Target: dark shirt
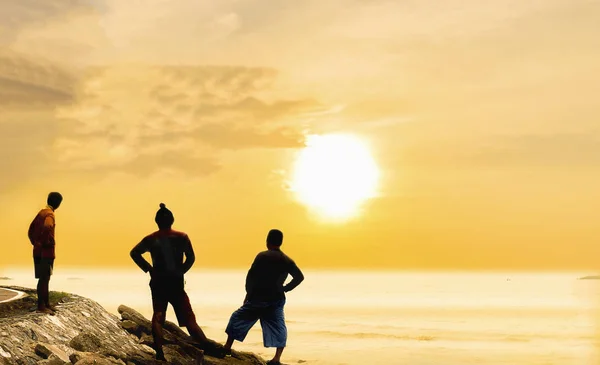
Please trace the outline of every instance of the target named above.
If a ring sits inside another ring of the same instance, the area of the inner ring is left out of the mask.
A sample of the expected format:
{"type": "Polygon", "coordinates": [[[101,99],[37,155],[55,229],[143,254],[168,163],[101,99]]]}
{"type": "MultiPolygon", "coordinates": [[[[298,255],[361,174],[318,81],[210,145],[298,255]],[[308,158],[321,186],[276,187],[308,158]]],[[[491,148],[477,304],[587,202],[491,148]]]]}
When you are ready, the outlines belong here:
{"type": "Polygon", "coordinates": [[[54,210],[48,205],[45,209],[40,210],[29,226],[28,235],[30,241],[33,246],[33,257],[38,258],[40,257],[54,259],[55,257],[55,223],[54,210]]]}
{"type": "Polygon", "coordinates": [[[279,300],[285,298],[285,292],[291,291],[303,281],[304,277],[301,271],[293,260],[281,251],[277,249],[272,249],[258,253],[247,275],[246,284],[247,300],[270,302],[279,300]],[[289,273],[293,279],[289,284],[283,286],[289,273]]]}
{"type": "Polygon", "coordinates": [[[145,272],[151,271],[152,278],[182,277],[192,266],[195,260],[195,255],[189,238],[187,234],[170,229],[166,229],[157,231],[147,236],[138,244],[132,249],[130,254],[135,263],[145,272]],[[145,260],[142,255],[147,252],[150,252],[152,260],[152,265],[145,260]],[[184,263],[184,254],[186,259],[184,263]]]}

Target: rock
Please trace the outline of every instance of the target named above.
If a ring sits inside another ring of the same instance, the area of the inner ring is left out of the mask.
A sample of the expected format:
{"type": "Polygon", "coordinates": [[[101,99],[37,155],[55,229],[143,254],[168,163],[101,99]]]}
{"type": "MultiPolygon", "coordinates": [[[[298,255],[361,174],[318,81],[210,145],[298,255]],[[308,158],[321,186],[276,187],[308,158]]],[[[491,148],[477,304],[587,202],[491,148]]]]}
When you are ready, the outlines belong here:
{"type": "Polygon", "coordinates": [[[75,352],[69,356],[70,361],[73,365],[74,364],[81,360],[85,355],[86,354],[78,351],[77,351],[75,352]]]}
{"type": "Polygon", "coordinates": [[[67,357],[67,361],[66,361],[62,358],[59,357],[55,354],[53,354],[48,357],[48,365],[70,365],[71,363],[67,357]]]}
{"type": "Polygon", "coordinates": [[[135,365],[166,365],[167,363],[163,361],[159,361],[154,359],[155,358],[145,358],[137,356],[134,356],[128,360],[128,364],[135,365]]]}
{"type": "Polygon", "coordinates": [[[151,328],[151,321],[148,320],[139,313],[133,309],[124,305],[120,305],[118,308],[118,311],[121,316],[123,320],[130,320],[138,324],[142,329],[145,333],[150,334],[152,333],[151,328]]]}
{"type": "Polygon", "coordinates": [[[170,363],[179,363],[184,364],[190,361],[190,357],[195,363],[199,360],[202,365],[204,357],[204,351],[195,347],[191,346],[183,348],[179,345],[166,345],[163,349],[165,356],[170,363]]]}
{"type": "MultiPolygon", "coordinates": [[[[211,356],[218,356],[223,350],[223,346],[215,341],[210,340],[204,343],[195,342],[192,338],[172,322],[166,322],[163,328],[163,336],[165,344],[176,344],[184,350],[188,355],[196,357],[198,354],[197,350],[203,350],[203,354],[211,356]]],[[[150,336],[143,335],[151,333],[151,322],[145,318],[138,312],[131,308],[121,305],[118,310],[124,321],[131,321],[136,323],[141,329],[142,335],[139,342],[148,345],[152,345],[153,341],[150,336]]],[[[129,327],[134,327],[130,325],[129,327]]]]}
{"type": "Polygon", "coordinates": [[[73,364],[80,365],[126,365],[126,363],[121,360],[119,360],[108,357],[98,354],[86,354],[73,364]]]}
{"type": "Polygon", "coordinates": [[[102,347],[102,343],[98,337],[91,333],[83,332],[76,336],[69,342],[69,346],[76,350],[83,352],[96,352],[102,347]]]}
{"type": "Polygon", "coordinates": [[[70,360],[72,364],[76,364],[80,363],[84,360],[83,364],[90,361],[93,363],[94,359],[98,363],[104,363],[108,361],[110,364],[117,365],[126,365],[125,361],[121,359],[114,358],[104,355],[96,353],[85,352],[81,352],[77,351],[70,356],[70,360]]]}
{"type": "Polygon", "coordinates": [[[139,339],[138,343],[143,344],[149,346],[153,346],[154,341],[152,336],[144,333],[139,339]]]}
{"type": "MultiPolygon", "coordinates": [[[[213,341],[198,344],[182,329],[172,322],[166,322],[164,327],[165,353],[168,362],[155,360],[151,324],[149,320],[133,309],[123,305],[119,307],[120,318],[108,312],[97,303],[88,299],[74,295],[69,295],[69,301],[61,305],[59,313],[55,316],[48,316],[25,310],[14,314],[0,317],[0,365],[35,365],[39,363],[44,365],[89,364],[104,365],[164,365],[170,364],[191,365],[264,365],[264,361],[254,354],[232,351],[232,357],[220,358],[215,357],[221,350],[222,345],[213,341]]],[[[35,294],[35,290],[24,288],[17,288],[29,294],[35,294]]],[[[27,303],[28,298],[23,298],[24,308],[36,303],[27,303]]]]}
{"type": "Polygon", "coordinates": [[[142,328],[136,323],[130,320],[124,320],[120,322],[120,326],[128,332],[134,335],[139,338],[142,334],[142,328]]]}
{"type": "Polygon", "coordinates": [[[100,338],[93,334],[88,332],[82,332],[71,340],[69,343],[69,346],[78,351],[83,352],[90,352],[97,353],[103,355],[107,357],[120,358],[127,358],[127,354],[123,351],[116,349],[112,346],[105,344],[100,338]]]}
{"type": "Polygon", "coordinates": [[[69,357],[65,351],[56,346],[43,343],[38,343],[35,347],[35,353],[41,357],[49,360],[54,365],[60,365],[64,363],[70,363],[69,357]],[[56,362],[59,360],[60,362],[56,362]]]}

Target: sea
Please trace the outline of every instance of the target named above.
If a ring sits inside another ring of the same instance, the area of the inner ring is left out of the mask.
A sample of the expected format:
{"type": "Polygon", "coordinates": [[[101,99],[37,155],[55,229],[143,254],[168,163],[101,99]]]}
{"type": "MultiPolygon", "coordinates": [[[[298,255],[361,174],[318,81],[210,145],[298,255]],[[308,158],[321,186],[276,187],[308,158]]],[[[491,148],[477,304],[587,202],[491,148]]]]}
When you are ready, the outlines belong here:
{"type": "MultiPolygon", "coordinates": [[[[379,365],[600,365],[598,326],[600,322],[600,280],[578,280],[594,273],[436,272],[314,271],[306,270],[306,281],[288,295],[285,313],[288,326],[288,345],[282,358],[285,364],[379,365]]],[[[151,304],[148,275],[138,270],[57,268],[51,282],[51,290],[71,292],[94,299],[115,315],[120,304],[130,306],[150,318],[151,304]]],[[[243,303],[245,270],[192,270],[186,277],[186,287],[199,323],[209,337],[221,342],[227,339],[224,331],[231,313],[243,303]]],[[[12,279],[0,281],[0,285],[36,286],[32,268],[2,268],[0,276],[12,279]]],[[[272,357],[273,349],[263,348],[261,328],[258,322],[243,343],[235,342],[235,349],[255,352],[266,358],[272,357]]],[[[166,318],[175,322],[174,312],[169,308],[166,318]]]]}

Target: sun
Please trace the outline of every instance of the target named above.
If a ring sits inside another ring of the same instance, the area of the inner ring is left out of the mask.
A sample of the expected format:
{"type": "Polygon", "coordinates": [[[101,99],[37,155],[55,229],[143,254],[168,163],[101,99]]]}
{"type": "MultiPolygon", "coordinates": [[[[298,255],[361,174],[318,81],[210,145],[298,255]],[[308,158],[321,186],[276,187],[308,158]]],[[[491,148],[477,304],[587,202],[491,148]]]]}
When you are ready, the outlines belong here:
{"type": "Polygon", "coordinates": [[[324,217],[336,220],[344,220],[355,216],[362,203],[375,195],[379,176],[379,170],[367,146],[357,136],[342,134],[332,134],[328,135],[307,135],[306,146],[300,153],[296,161],[291,185],[291,189],[297,196],[300,201],[324,217]]]}

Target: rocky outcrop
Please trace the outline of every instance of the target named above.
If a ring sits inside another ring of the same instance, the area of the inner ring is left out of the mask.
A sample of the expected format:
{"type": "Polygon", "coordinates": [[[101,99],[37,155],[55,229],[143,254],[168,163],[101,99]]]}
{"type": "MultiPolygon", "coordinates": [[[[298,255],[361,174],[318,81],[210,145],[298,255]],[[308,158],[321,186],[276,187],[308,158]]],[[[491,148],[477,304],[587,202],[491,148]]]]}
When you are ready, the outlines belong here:
{"type": "MultiPolygon", "coordinates": [[[[165,362],[154,360],[155,352],[152,348],[151,322],[133,309],[123,305],[118,308],[121,318],[109,313],[96,302],[76,295],[68,294],[63,297],[57,305],[58,311],[54,317],[30,311],[15,311],[13,315],[3,315],[0,319],[0,364],[26,364],[63,365],[70,364],[123,365],[166,364],[165,362]]],[[[255,355],[233,351],[232,355],[222,359],[217,356],[222,348],[220,344],[212,341],[206,344],[197,344],[180,328],[171,322],[167,322],[164,331],[165,344],[164,351],[168,363],[181,365],[194,364],[235,365],[240,364],[261,365],[265,362],[255,355]]],[[[31,297],[22,299],[22,303],[32,303],[31,297]]],[[[32,293],[29,289],[15,288],[19,290],[32,293]]]]}

